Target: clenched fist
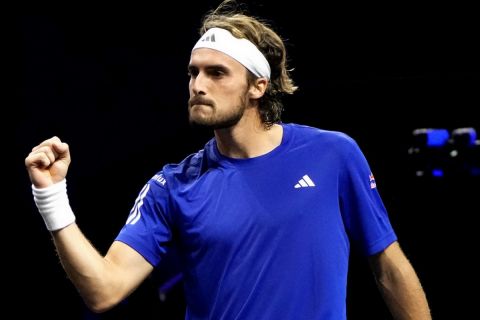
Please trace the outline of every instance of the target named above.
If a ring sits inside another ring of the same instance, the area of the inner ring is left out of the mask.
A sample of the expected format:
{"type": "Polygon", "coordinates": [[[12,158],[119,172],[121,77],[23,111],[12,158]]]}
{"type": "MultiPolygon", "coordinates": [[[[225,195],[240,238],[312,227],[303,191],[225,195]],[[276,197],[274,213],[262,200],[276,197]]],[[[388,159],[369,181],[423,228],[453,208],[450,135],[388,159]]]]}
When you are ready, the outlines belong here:
{"type": "Polygon", "coordinates": [[[32,184],[37,188],[44,188],[63,180],[66,176],[71,159],[68,144],[63,142],[57,137],[53,137],[44,141],[37,146],[33,148],[29,155],[25,158],[25,164],[32,184]]]}

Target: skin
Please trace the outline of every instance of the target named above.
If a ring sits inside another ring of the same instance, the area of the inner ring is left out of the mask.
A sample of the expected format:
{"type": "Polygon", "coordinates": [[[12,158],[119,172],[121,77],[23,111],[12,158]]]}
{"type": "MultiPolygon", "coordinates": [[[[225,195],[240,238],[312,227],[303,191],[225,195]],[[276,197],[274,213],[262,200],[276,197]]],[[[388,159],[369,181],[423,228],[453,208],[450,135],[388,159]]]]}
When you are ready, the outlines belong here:
{"type": "Polygon", "coordinates": [[[395,242],[382,252],[376,255],[369,257],[369,263],[374,274],[377,285],[390,311],[395,319],[431,319],[431,316],[426,297],[418,277],[411,264],[399,246],[398,242],[395,242]]]}
{"type": "Polygon", "coordinates": [[[220,152],[228,157],[239,158],[255,157],[269,152],[280,144],[282,137],[282,127],[276,124],[269,130],[265,130],[260,118],[257,107],[257,101],[264,93],[267,87],[268,81],[263,78],[257,79],[255,86],[247,87],[247,70],[237,61],[218,51],[201,47],[192,53],[188,69],[191,76],[189,84],[190,97],[189,102],[189,111],[190,121],[215,128],[215,135],[220,152]],[[242,115],[234,125],[227,127],[223,125],[239,115],[242,115]]]}
{"type": "MultiPolygon", "coordinates": [[[[226,156],[234,158],[246,158],[258,156],[269,152],[280,144],[283,132],[281,126],[275,125],[267,130],[262,124],[257,108],[257,101],[264,93],[268,84],[268,79],[259,78],[253,86],[247,86],[247,70],[235,60],[220,52],[202,47],[192,52],[188,68],[190,74],[189,91],[189,120],[194,124],[213,128],[220,152],[226,156]]],[[[73,224],[51,233],[62,264],[66,272],[89,308],[96,312],[103,312],[113,307],[135,290],[154,269],[138,252],[120,242],[113,242],[105,256],[101,255],[81,232],[77,225],[73,224]]],[[[368,258],[380,289],[390,310],[396,319],[431,319],[426,298],[419,281],[411,265],[396,242],[381,253],[368,258]]],[[[68,145],[55,136],[35,146],[24,161],[32,183],[38,188],[44,188],[65,179],[71,159],[68,145]]]]}

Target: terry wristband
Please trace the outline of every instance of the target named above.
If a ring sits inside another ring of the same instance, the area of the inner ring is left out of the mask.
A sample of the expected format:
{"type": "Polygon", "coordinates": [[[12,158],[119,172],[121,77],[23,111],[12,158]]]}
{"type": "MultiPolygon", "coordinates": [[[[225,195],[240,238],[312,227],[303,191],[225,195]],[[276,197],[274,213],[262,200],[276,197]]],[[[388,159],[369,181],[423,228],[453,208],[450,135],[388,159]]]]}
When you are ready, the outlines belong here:
{"type": "Polygon", "coordinates": [[[44,188],[37,188],[32,185],[32,191],[36,205],[49,231],[53,231],[61,229],[69,225],[75,221],[75,216],[69,204],[66,185],[66,179],[65,179],[48,187],[44,188]]]}

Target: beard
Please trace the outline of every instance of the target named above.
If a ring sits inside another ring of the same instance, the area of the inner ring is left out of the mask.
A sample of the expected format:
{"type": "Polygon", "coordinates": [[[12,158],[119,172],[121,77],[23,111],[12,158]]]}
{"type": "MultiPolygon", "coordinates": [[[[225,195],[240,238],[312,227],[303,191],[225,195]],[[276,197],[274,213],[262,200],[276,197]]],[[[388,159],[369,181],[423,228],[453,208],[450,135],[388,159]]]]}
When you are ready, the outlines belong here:
{"type": "Polygon", "coordinates": [[[192,127],[197,128],[220,129],[230,128],[238,123],[243,116],[246,108],[246,100],[244,97],[240,97],[240,102],[232,108],[224,112],[217,112],[218,110],[216,106],[212,101],[203,98],[195,97],[189,100],[189,122],[192,127]],[[208,115],[201,114],[191,109],[193,105],[199,105],[203,105],[202,108],[211,108],[211,109],[208,115]]]}

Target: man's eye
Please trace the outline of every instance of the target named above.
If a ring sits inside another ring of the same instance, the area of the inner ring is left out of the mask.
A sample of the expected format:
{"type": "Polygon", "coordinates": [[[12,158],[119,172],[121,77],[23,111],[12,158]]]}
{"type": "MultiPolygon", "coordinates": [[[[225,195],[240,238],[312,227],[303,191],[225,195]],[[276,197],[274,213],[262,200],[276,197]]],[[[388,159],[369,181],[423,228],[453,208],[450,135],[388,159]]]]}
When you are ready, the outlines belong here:
{"type": "Polygon", "coordinates": [[[225,73],[223,71],[219,70],[214,70],[213,72],[212,70],[212,75],[215,76],[223,76],[225,73]]]}

